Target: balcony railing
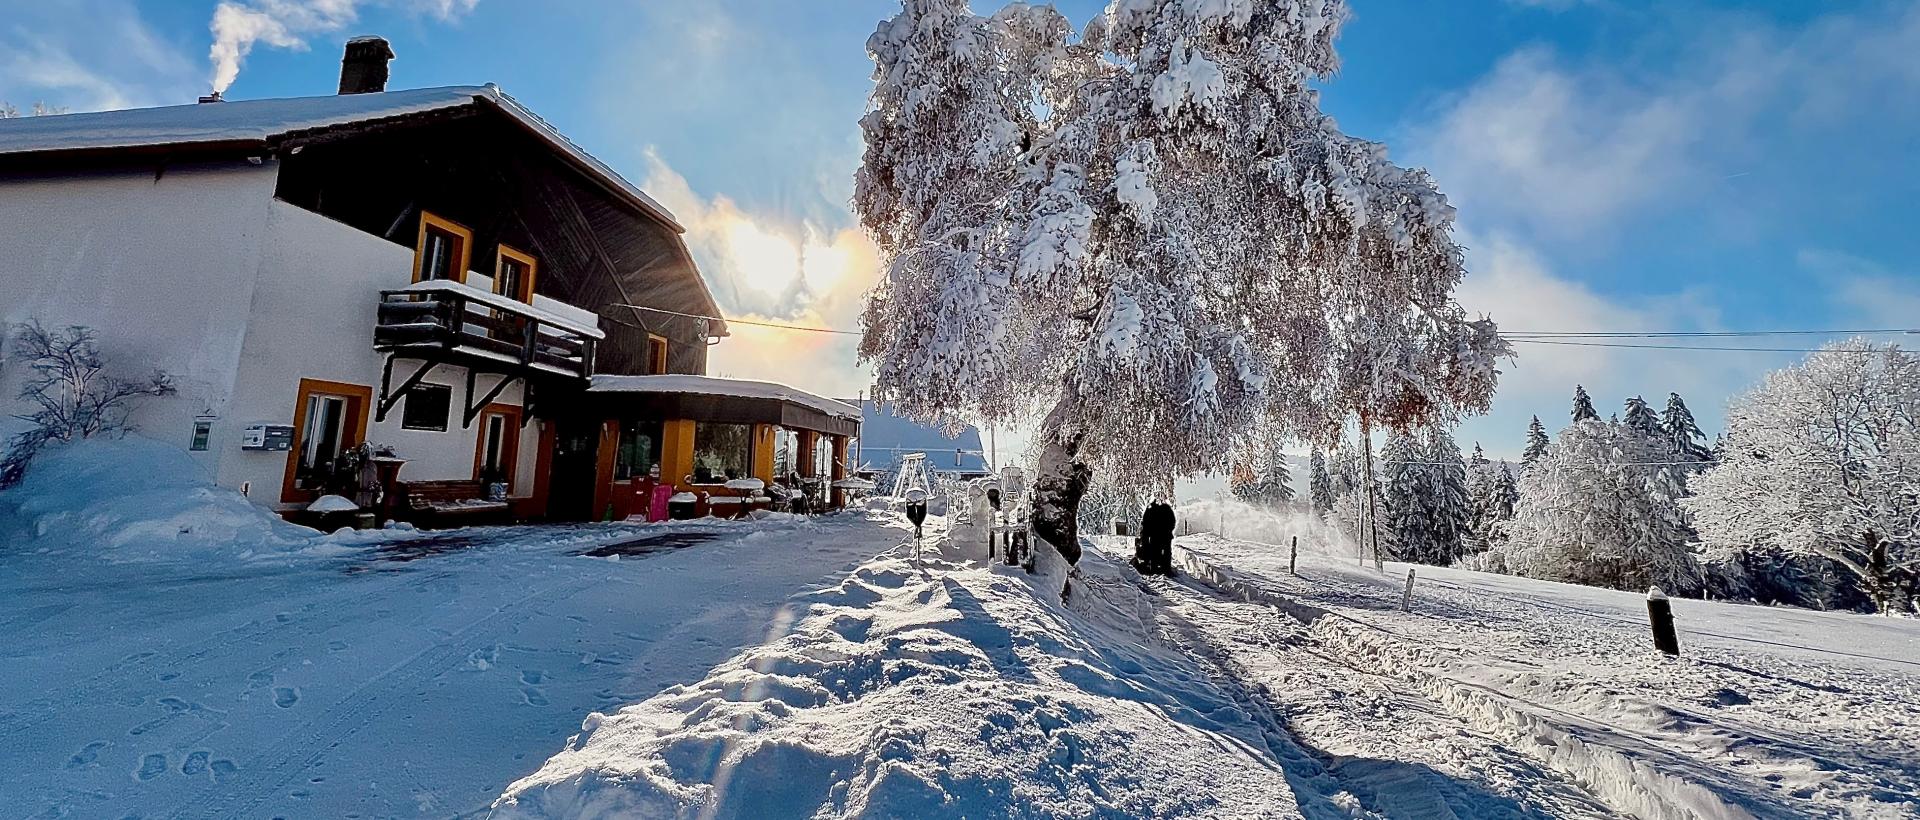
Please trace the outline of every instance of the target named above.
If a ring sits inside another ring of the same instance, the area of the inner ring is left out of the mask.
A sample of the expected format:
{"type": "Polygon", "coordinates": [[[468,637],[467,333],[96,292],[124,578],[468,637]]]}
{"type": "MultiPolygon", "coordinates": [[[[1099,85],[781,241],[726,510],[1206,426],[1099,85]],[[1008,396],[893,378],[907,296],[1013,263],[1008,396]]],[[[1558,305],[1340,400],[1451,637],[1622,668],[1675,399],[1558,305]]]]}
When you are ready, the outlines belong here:
{"type": "Polygon", "coordinates": [[[467,364],[481,369],[521,373],[533,371],[585,380],[592,374],[597,340],[603,336],[597,329],[514,300],[456,282],[432,281],[381,293],[374,336],[375,350],[467,364]]]}

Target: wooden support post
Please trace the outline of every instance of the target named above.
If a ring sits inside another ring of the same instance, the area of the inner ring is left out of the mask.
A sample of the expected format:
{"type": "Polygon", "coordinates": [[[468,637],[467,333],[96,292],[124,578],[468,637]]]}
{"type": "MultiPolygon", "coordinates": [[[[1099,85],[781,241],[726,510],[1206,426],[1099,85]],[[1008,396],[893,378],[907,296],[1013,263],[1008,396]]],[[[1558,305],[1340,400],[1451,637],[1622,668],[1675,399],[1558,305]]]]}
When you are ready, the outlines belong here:
{"type": "Polygon", "coordinates": [[[1402,608],[1403,612],[1410,612],[1411,604],[1411,598],[1415,582],[1415,569],[1409,568],[1405,587],[1403,593],[1402,608]]]}
{"type": "Polygon", "coordinates": [[[1670,601],[1658,587],[1654,587],[1649,590],[1647,601],[1649,616],[1655,647],[1664,654],[1677,657],[1680,653],[1676,629],[1670,601]]]}

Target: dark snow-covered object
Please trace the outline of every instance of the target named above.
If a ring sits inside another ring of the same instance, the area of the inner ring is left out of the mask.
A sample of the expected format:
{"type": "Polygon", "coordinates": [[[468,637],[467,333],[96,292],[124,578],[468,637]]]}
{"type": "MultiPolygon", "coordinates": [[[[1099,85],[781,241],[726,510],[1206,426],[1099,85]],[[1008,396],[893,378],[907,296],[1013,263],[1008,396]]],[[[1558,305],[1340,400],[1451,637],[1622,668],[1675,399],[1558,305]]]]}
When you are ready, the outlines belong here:
{"type": "Polygon", "coordinates": [[[35,460],[21,483],[0,494],[0,552],[88,552],[112,562],[158,562],[245,559],[283,553],[314,545],[319,533],[286,522],[235,492],[215,486],[198,464],[176,446],[135,436],[117,440],[93,439],[48,448],[35,460]]]}

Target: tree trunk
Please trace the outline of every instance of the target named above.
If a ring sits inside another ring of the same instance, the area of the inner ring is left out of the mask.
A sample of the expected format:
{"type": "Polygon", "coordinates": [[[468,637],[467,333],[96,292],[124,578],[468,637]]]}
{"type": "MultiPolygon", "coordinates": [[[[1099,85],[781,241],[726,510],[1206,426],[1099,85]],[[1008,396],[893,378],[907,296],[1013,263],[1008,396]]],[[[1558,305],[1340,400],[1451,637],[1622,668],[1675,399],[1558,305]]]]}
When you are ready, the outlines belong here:
{"type": "Polygon", "coordinates": [[[1867,545],[1862,587],[1874,604],[1879,614],[1890,615],[1907,607],[1906,590],[1890,564],[1890,542],[1869,529],[1863,537],[1867,545]]]}
{"type": "Polygon", "coordinates": [[[1370,415],[1363,412],[1360,416],[1360,426],[1364,455],[1364,480],[1366,495],[1365,515],[1367,528],[1361,539],[1363,551],[1361,561],[1363,565],[1365,560],[1364,549],[1370,541],[1376,570],[1383,571],[1384,567],[1378,537],[1379,526],[1377,520],[1376,489],[1371,442],[1370,415]]]}
{"type": "Polygon", "coordinates": [[[1067,396],[1049,415],[1042,428],[1045,444],[1040,454],[1038,469],[1032,487],[1032,526],[1036,535],[1050,545],[1071,565],[1077,564],[1081,551],[1077,536],[1077,516],[1080,503],[1091,481],[1092,471],[1088,465],[1077,459],[1082,439],[1078,434],[1062,435],[1060,420],[1074,398],[1067,396]]]}

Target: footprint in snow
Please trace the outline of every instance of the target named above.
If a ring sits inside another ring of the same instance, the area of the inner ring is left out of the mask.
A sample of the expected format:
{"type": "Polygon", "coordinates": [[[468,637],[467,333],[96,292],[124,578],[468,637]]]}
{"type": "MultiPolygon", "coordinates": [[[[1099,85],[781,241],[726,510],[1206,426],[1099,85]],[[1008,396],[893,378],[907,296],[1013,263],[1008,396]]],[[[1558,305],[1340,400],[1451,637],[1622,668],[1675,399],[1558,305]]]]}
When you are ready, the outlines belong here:
{"type": "Polygon", "coordinates": [[[210,768],[216,781],[223,783],[234,777],[238,770],[236,764],[227,759],[219,759],[211,761],[210,768]]]}
{"type": "Polygon", "coordinates": [[[291,707],[297,703],[300,697],[298,689],[294,687],[276,687],[274,691],[274,699],[275,705],[283,709],[291,707]]]}
{"type": "Polygon", "coordinates": [[[156,753],[144,756],[140,767],[134,776],[141,781],[148,781],[163,774],[167,768],[167,761],[165,755],[156,753]]]}
{"type": "Polygon", "coordinates": [[[548,706],[550,702],[539,689],[531,687],[525,687],[522,691],[524,701],[528,705],[538,707],[548,706]]]}
{"type": "Polygon", "coordinates": [[[191,752],[186,758],[180,770],[183,775],[196,776],[206,773],[209,768],[209,752],[203,750],[191,752]]]}
{"type": "Polygon", "coordinates": [[[327,646],[330,651],[343,651],[348,648],[349,644],[347,642],[340,640],[334,640],[329,642],[327,646]]]}
{"type": "Polygon", "coordinates": [[[544,682],[544,672],[537,670],[523,670],[521,674],[521,679],[523,683],[529,686],[537,686],[544,682]]]}
{"type": "Polygon", "coordinates": [[[89,743],[79,751],[72,755],[66,765],[67,769],[71,770],[89,767],[96,763],[100,751],[112,745],[105,741],[94,741],[89,743]]]}

